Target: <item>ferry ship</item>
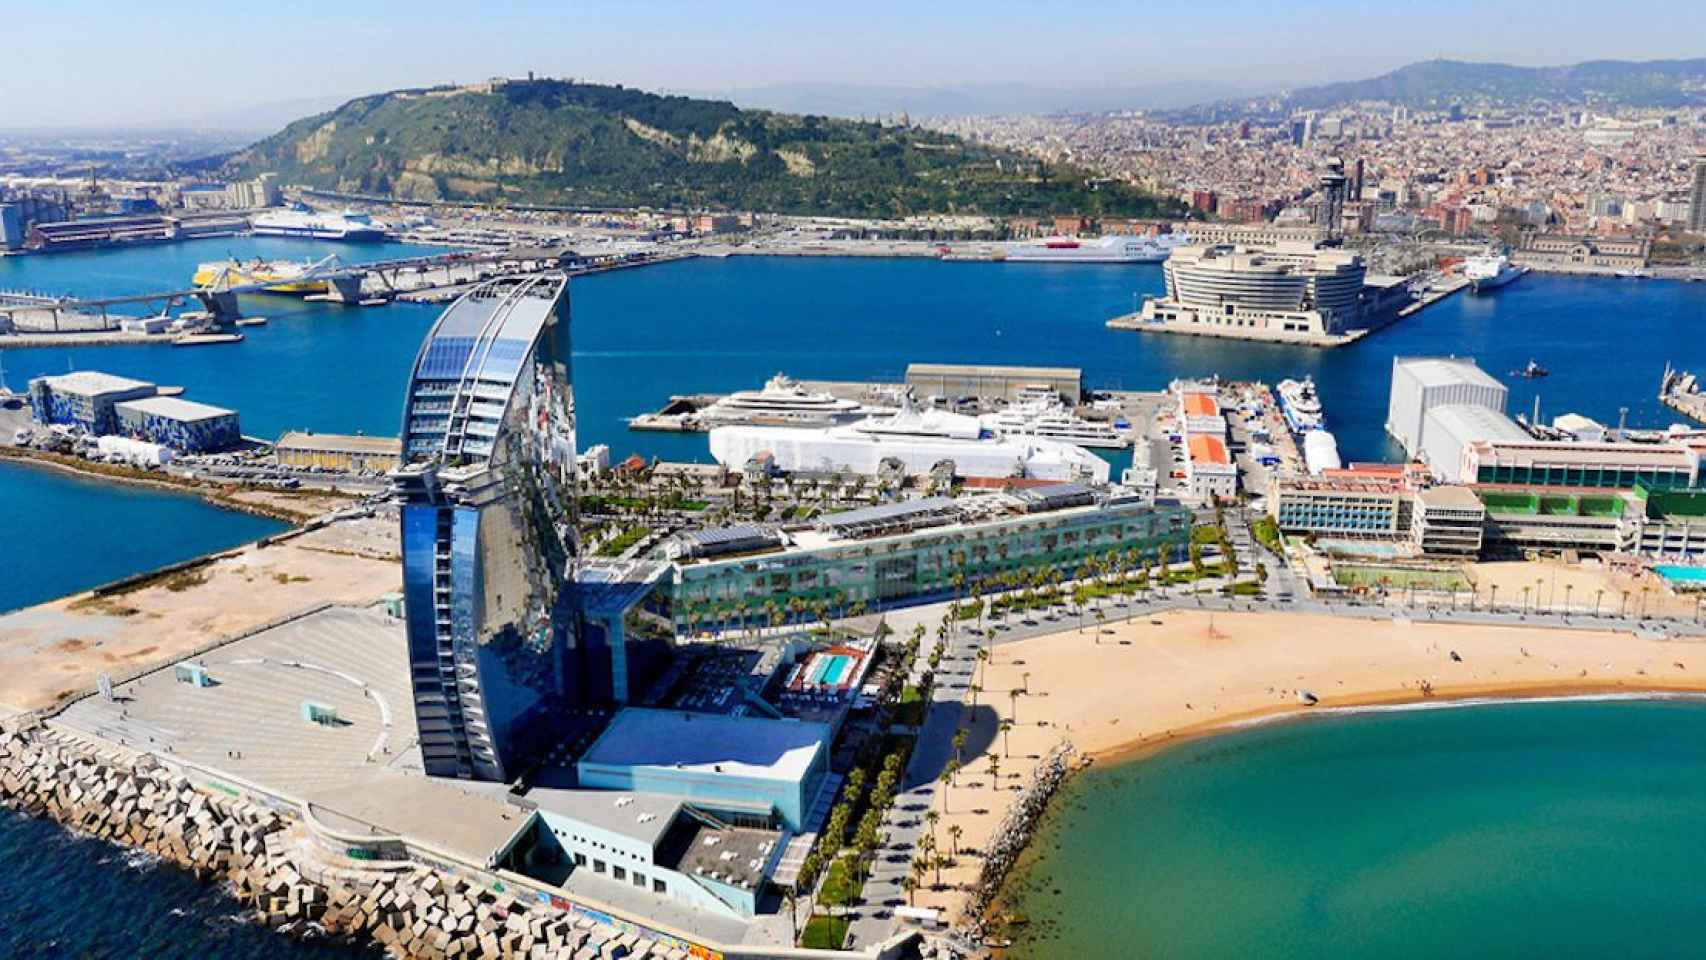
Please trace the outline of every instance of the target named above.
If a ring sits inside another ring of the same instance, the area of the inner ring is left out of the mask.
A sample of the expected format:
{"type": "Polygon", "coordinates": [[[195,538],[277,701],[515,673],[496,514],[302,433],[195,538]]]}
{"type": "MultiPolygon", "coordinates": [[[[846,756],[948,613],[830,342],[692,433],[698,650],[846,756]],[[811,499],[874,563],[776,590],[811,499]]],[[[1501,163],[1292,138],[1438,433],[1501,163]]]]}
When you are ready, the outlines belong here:
{"type": "Polygon", "coordinates": [[[254,235],[299,237],[350,242],[375,241],[386,239],[388,228],[363,213],[347,210],[340,214],[319,212],[300,203],[288,209],[259,214],[252,221],[251,230],[254,235]]]}
{"type": "Polygon", "coordinates": [[[878,412],[852,400],[838,398],[827,392],[813,392],[783,373],[778,373],[766,382],[762,389],[734,392],[700,411],[699,419],[707,427],[741,424],[776,426],[827,426],[854,421],[878,412]]]}
{"type": "Polygon", "coordinates": [[[1470,281],[1472,291],[1478,293],[1505,285],[1519,278],[1528,272],[1529,268],[1512,264],[1507,255],[1490,253],[1466,259],[1463,265],[1463,275],[1470,281]]]}
{"type": "Polygon", "coordinates": [[[315,266],[311,261],[299,262],[284,260],[267,261],[259,258],[248,261],[232,259],[200,263],[192,278],[193,284],[198,287],[206,287],[217,283],[224,274],[230,286],[245,286],[264,283],[268,292],[298,295],[322,294],[328,290],[325,280],[299,280],[315,266]]]}
{"type": "Polygon", "coordinates": [[[1289,426],[1296,433],[1318,430],[1323,428],[1323,412],[1312,378],[1306,377],[1301,381],[1286,379],[1277,385],[1282,411],[1289,426]]]}
{"type": "Polygon", "coordinates": [[[1060,441],[1088,448],[1123,449],[1130,444],[1111,424],[1081,418],[1072,413],[1052,390],[1037,392],[1025,387],[1015,403],[999,413],[985,415],[981,419],[982,425],[1000,437],[1033,437],[1060,441]]]}
{"type": "Polygon", "coordinates": [[[1088,263],[1157,263],[1165,261],[1173,250],[1188,243],[1188,237],[1181,234],[1164,234],[1156,236],[1107,236],[1086,241],[1071,237],[1055,237],[1042,240],[1008,243],[1003,249],[1003,259],[1013,262],[1088,263]]]}

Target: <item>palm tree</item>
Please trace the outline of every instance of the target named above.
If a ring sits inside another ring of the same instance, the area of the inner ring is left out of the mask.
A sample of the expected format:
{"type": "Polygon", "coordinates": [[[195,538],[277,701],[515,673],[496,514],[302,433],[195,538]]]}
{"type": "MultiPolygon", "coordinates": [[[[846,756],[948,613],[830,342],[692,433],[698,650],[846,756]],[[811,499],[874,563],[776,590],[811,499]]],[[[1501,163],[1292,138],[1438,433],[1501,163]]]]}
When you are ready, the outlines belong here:
{"type": "Polygon", "coordinates": [[[982,692],[982,687],[974,682],[967,688],[971,696],[971,706],[975,712],[977,705],[977,700],[978,694],[982,692]]]}
{"type": "Polygon", "coordinates": [[[929,836],[933,846],[936,836],[936,826],[942,815],[933,809],[930,809],[925,813],[924,818],[929,828],[930,832],[929,836]]]}
{"type": "Polygon", "coordinates": [[[900,885],[902,889],[906,894],[909,906],[915,906],[915,893],[919,885],[918,879],[913,874],[908,874],[902,878],[900,885]]]}
{"type": "Polygon", "coordinates": [[[782,894],[788,906],[790,915],[790,928],[791,932],[790,943],[796,942],[799,935],[797,916],[797,907],[799,895],[797,884],[791,883],[783,887],[782,894]]]}
{"type": "Polygon", "coordinates": [[[1014,723],[1009,719],[1002,719],[999,724],[999,730],[1003,737],[1004,751],[1004,755],[1010,757],[1010,732],[1014,723]]]}
{"type": "Polygon", "coordinates": [[[963,827],[956,823],[949,826],[948,831],[951,841],[951,856],[956,859],[958,855],[957,848],[958,841],[963,833],[963,827]]]}
{"type": "Polygon", "coordinates": [[[954,771],[951,761],[940,775],[938,781],[941,788],[942,804],[943,811],[947,813],[948,807],[948,790],[951,784],[954,771]]]}
{"type": "Polygon", "coordinates": [[[992,788],[998,788],[998,783],[1000,764],[1000,758],[991,752],[988,758],[988,765],[992,788]]]}
{"type": "Polygon", "coordinates": [[[1020,692],[1017,688],[1009,689],[1010,705],[1010,717],[1012,721],[1016,721],[1016,702],[1020,692]]]}

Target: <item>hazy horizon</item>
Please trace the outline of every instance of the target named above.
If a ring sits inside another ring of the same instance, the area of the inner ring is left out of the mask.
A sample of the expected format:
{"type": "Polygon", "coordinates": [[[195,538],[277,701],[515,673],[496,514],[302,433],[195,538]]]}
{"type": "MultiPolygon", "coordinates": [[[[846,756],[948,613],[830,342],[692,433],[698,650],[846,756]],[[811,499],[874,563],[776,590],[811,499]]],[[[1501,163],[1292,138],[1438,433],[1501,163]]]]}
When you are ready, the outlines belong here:
{"type": "Polygon", "coordinates": [[[144,128],[191,124],[270,105],[323,102],[392,89],[535,73],[741,100],[742,92],[809,85],[923,90],[1012,84],[1046,91],[1203,86],[1209,98],[1375,76],[1412,62],[1440,57],[1538,66],[1604,59],[1646,60],[1706,56],[1706,6],[1634,0],[1612,12],[1603,3],[1439,0],[1423,14],[1404,9],[1367,10],[1345,0],[1316,0],[1284,9],[1252,0],[1170,9],[954,0],[927,6],[880,1],[857,7],[777,6],[741,0],[710,7],[674,1],[624,4],[591,0],[572,9],[526,0],[496,15],[435,0],[349,5],[307,0],[291,8],[239,8],[170,0],[142,7],[103,0],[70,0],[56,8],[10,11],[9,69],[0,81],[1,128],[144,128]]]}

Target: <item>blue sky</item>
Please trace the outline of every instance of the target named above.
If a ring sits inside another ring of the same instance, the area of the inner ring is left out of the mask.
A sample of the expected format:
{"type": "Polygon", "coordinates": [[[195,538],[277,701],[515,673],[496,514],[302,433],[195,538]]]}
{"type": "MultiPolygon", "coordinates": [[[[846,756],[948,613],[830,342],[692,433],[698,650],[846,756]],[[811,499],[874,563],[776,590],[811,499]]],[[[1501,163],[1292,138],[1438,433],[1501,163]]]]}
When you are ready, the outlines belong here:
{"type": "Polygon", "coordinates": [[[1132,86],[1205,75],[1248,87],[1269,88],[1373,75],[1410,61],[1438,56],[1532,64],[1568,63],[1586,59],[1706,56],[1706,2],[1653,0],[1521,2],[1436,0],[1425,4],[1227,0],[1116,3],[985,0],[717,2],[565,0],[492,4],[307,0],[215,4],[177,0],[15,0],[0,4],[0,34],[7,37],[0,81],[0,127],[151,122],[184,119],[264,103],[535,72],[662,89],[737,93],[742,88],[799,82],[935,86],[1015,82],[1058,87],[1132,86]]]}

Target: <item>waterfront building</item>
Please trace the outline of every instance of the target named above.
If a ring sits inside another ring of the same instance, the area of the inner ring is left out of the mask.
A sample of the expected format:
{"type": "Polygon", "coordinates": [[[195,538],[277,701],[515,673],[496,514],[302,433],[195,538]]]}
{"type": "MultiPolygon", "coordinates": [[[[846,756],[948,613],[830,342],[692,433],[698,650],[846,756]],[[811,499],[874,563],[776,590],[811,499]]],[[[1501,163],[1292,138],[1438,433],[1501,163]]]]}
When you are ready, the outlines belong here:
{"type": "Polygon", "coordinates": [[[1688,230],[1698,234],[1706,233],[1706,152],[1695,157],[1691,171],[1689,212],[1688,217],[1688,230]]]}
{"type": "MultiPolygon", "coordinates": [[[[1182,222],[1174,224],[1172,229],[1175,234],[1188,235],[1193,243],[1201,245],[1232,245],[1250,247],[1290,244],[1319,244],[1327,238],[1319,226],[1284,226],[1271,223],[1236,223],[1220,222],[1210,223],[1182,222]]],[[[1258,208],[1251,212],[1264,215],[1266,211],[1258,208]]]]}
{"type": "Polygon", "coordinates": [[[800,720],[630,707],[621,710],[575,764],[582,787],[613,791],[635,791],[684,799],[717,815],[723,821],[762,827],[778,826],[799,831],[828,771],[830,728],[824,724],[800,720]]]}
{"type": "Polygon", "coordinates": [[[413,697],[423,761],[427,774],[507,782],[526,759],[555,739],[554,717],[577,704],[608,699],[608,679],[591,674],[577,640],[568,584],[579,545],[574,528],[575,418],[569,363],[567,278],[561,275],[501,278],[477,286],[446,309],[429,331],[416,357],[405,398],[401,444],[403,463],[393,475],[393,496],[400,505],[406,623],[413,697]]]}
{"type": "Polygon", "coordinates": [[[296,469],[318,469],[346,473],[388,473],[400,464],[401,441],[397,438],[376,436],[325,434],[304,431],[287,431],[281,435],[274,445],[274,457],[276,465],[296,469]]]}
{"type": "Polygon", "coordinates": [[[25,227],[21,205],[13,203],[0,203],[0,250],[16,250],[23,246],[26,240],[25,227]]]}
{"type": "Polygon", "coordinates": [[[1103,498],[1092,504],[1051,510],[1001,494],[959,499],[925,498],[829,515],[807,530],[781,532],[774,538],[743,529],[728,536],[742,548],[723,553],[678,549],[670,589],[670,611],[679,630],[734,626],[761,620],[768,608],[789,611],[822,602],[842,611],[858,602],[874,610],[947,598],[979,581],[1033,569],[1054,569],[1069,577],[1089,559],[1157,560],[1164,547],[1178,561],[1189,541],[1192,513],[1177,505],[1146,505],[1137,498],[1103,498]]]}
{"type": "Polygon", "coordinates": [[[1521,263],[1542,269],[1572,269],[1631,270],[1646,267],[1649,258],[1650,242],[1647,238],[1616,238],[1547,234],[1533,234],[1526,238],[1516,256],[1521,263]]]}
{"type": "Polygon", "coordinates": [[[1472,404],[1482,406],[1503,414],[1509,390],[1503,384],[1480,369],[1471,358],[1396,356],[1393,361],[1386,432],[1398,442],[1412,460],[1421,457],[1425,441],[1425,419],[1429,410],[1437,406],[1472,404]]]}
{"type": "Polygon", "coordinates": [[[1220,328],[1235,333],[1332,336],[1362,326],[1365,267],[1359,254],[1312,244],[1282,243],[1263,248],[1228,245],[1193,246],[1176,249],[1163,266],[1166,295],[1146,301],[1141,312],[1144,321],[1220,328]]]}
{"type": "Polygon", "coordinates": [[[1634,489],[1638,484],[1653,490],[1689,489],[1700,484],[1702,451],[1680,442],[1648,443],[1590,443],[1571,441],[1538,440],[1524,434],[1520,437],[1478,439],[1463,446],[1458,473],[1465,482],[1543,487],[1634,489]]]}
{"type": "Polygon", "coordinates": [[[237,445],[242,440],[237,413],[227,409],[170,396],[152,396],[115,403],[116,432],[124,436],[170,447],[179,453],[201,453],[220,450],[237,445]]]}
{"type": "Polygon", "coordinates": [[[973,397],[988,400],[1017,401],[1028,388],[1045,387],[1073,404],[1082,396],[1082,370],[1074,368],[921,363],[912,363],[907,366],[905,381],[917,398],[936,396],[951,399],[973,397]]]}
{"type": "Polygon", "coordinates": [[[64,374],[36,377],[29,381],[28,390],[32,413],[37,422],[44,425],[62,424],[78,427],[91,435],[120,434],[118,418],[114,408],[117,403],[155,396],[158,388],[152,383],[95,371],[76,371],[64,374]]]}
{"type": "Polygon", "coordinates": [[[1202,503],[1212,503],[1235,498],[1237,489],[1237,470],[1225,442],[1221,437],[1206,433],[1201,433],[1188,436],[1185,471],[1187,488],[1192,501],[1202,503]]]}
{"type": "Polygon", "coordinates": [[[1488,442],[1503,444],[1523,444],[1533,440],[1529,433],[1503,413],[1489,407],[1471,403],[1431,406],[1423,418],[1423,442],[1415,458],[1427,467],[1434,477],[1446,483],[1470,482],[1476,479],[1475,472],[1465,472],[1464,451],[1473,444],[1488,442]]]}
{"type": "Polygon", "coordinates": [[[1410,498],[1410,531],[1412,542],[1424,555],[1474,558],[1483,550],[1487,511],[1481,500],[1467,487],[1451,485],[1429,486],[1415,491],[1410,498]]]}
{"type": "Polygon", "coordinates": [[[1388,477],[1331,475],[1320,477],[1304,477],[1283,475],[1276,472],[1269,491],[1268,512],[1282,531],[1287,533],[1348,538],[1396,539],[1410,531],[1410,491],[1401,481],[1388,477]]]}

